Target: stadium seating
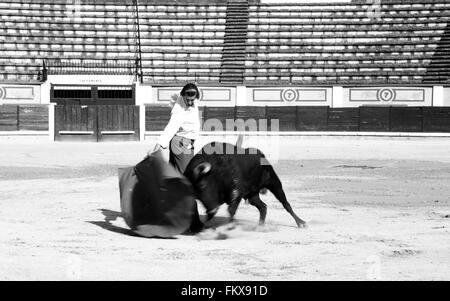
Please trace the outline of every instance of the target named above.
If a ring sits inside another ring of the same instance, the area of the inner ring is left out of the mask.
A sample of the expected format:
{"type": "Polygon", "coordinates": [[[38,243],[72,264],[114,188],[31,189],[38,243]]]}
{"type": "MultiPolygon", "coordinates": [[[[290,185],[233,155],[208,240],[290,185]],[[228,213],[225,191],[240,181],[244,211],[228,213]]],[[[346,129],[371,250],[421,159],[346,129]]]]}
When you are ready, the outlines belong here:
{"type": "Polygon", "coordinates": [[[379,9],[362,0],[312,4],[308,3],[293,4],[265,3],[255,0],[206,1],[140,0],[138,11],[130,0],[5,0],[0,3],[0,81],[32,82],[41,80],[40,72],[45,61],[50,73],[77,74],[135,74],[138,57],[138,24],[140,37],[142,71],[145,82],[153,84],[176,84],[195,79],[200,84],[284,85],[289,84],[432,84],[449,82],[449,40],[450,2],[446,0],[382,0],[379,9]]]}
{"type": "MultiPolygon", "coordinates": [[[[3,68],[0,80],[31,81],[37,81],[44,61],[64,73],[70,73],[71,69],[77,73],[91,73],[92,65],[103,66],[107,63],[118,67],[121,73],[124,65],[129,65],[133,62],[135,54],[134,50],[135,44],[133,8],[126,5],[110,5],[106,2],[95,2],[95,4],[84,1],[48,1],[44,0],[34,1],[28,0],[22,1],[10,0],[0,2],[0,12],[2,16],[0,23],[1,37],[2,42],[0,48],[1,55],[0,64],[3,68]],[[85,70],[80,66],[86,66],[85,70]]],[[[103,73],[101,68],[96,72],[103,73]]]]}
{"type": "Polygon", "coordinates": [[[219,81],[224,35],[226,11],[226,3],[218,4],[198,1],[199,4],[182,2],[175,3],[152,5],[150,1],[140,1],[139,12],[141,33],[142,59],[144,81],[149,83],[170,84],[192,80],[205,83],[219,81]]]}
{"type": "Polygon", "coordinates": [[[381,2],[381,6],[376,12],[369,1],[353,1],[349,3],[293,4],[254,4],[249,7],[249,19],[245,69],[245,81],[249,83],[278,84],[282,83],[311,84],[369,84],[442,82],[448,79],[448,27],[450,2],[443,0],[413,0],[407,1],[391,0],[381,2]]]}

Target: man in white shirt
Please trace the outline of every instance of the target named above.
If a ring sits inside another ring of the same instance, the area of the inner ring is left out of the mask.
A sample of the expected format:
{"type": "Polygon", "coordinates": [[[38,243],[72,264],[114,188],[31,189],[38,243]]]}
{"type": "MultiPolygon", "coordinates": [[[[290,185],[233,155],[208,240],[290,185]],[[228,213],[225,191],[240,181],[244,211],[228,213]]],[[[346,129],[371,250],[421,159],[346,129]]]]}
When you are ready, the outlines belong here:
{"type": "Polygon", "coordinates": [[[154,149],[149,154],[169,147],[170,154],[169,161],[180,173],[183,173],[189,162],[194,155],[194,142],[199,135],[200,129],[200,119],[198,107],[199,91],[195,84],[189,83],[183,87],[179,97],[176,100],[173,106],[169,123],[166,126],[163,132],[160,136],[154,149]]]}

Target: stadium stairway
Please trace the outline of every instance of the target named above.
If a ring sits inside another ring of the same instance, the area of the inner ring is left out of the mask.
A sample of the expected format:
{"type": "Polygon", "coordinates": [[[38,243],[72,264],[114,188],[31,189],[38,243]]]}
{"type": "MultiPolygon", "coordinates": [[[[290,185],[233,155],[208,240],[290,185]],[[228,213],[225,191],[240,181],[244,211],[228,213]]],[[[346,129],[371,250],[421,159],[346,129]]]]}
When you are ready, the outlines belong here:
{"type": "Polygon", "coordinates": [[[249,4],[247,0],[229,0],[227,4],[227,11],[224,42],[222,56],[222,60],[220,78],[220,84],[242,84],[244,79],[245,65],[246,47],[247,31],[249,15],[249,4]]]}
{"type": "Polygon", "coordinates": [[[447,84],[450,83],[450,79],[448,75],[448,71],[450,70],[450,60],[448,56],[450,41],[450,23],[447,23],[447,25],[441,39],[440,40],[432,57],[430,64],[428,65],[427,72],[431,74],[431,76],[425,78],[424,83],[431,83],[435,82],[437,77],[439,81],[447,84]]]}

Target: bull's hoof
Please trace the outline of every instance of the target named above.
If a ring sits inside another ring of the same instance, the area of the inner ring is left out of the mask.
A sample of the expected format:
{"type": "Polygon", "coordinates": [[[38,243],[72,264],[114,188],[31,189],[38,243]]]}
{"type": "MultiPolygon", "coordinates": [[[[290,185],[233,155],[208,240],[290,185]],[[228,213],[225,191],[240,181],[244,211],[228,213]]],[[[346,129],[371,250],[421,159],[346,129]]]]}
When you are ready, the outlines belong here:
{"type": "Polygon", "coordinates": [[[224,240],[228,238],[228,236],[227,234],[220,231],[219,230],[210,228],[196,235],[197,239],[202,240],[224,240]]]}
{"type": "Polygon", "coordinates": [[[236,227],[237,226],[235,221],[233,219],[232,221],[225,225],[225,230],[230,231],[230,230],[234,230],[236,227]]]}
{"type": "Polygon", "coordinates": [[[307,228],[307,225],[305,221],[301,220],[297,221],[296,221],[298,228],[307,228]]]}
{"type": "Polygon", "coordinates": [[[205,225],[201,222],[196,222],[191,225],[188,231],[188,233],[195,234],[200,232],[205,229],[205,225]]]}

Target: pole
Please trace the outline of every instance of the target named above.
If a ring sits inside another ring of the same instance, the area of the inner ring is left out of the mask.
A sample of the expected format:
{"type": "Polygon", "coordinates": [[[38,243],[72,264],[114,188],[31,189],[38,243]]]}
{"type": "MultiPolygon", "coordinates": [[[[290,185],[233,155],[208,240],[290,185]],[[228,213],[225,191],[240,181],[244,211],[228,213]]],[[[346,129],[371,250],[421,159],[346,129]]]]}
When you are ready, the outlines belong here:
{"type": "Polygon", "coordinates": [[[134,2],[135,6],[136,16],[137,34],[138,52],[138,67],[137,65],[138,71],[138,75],[140,79],[140,83],[143,83],[142,59],[141,40],[140,31],[139,10],[139,0],[135,0],[134,2]]]}

